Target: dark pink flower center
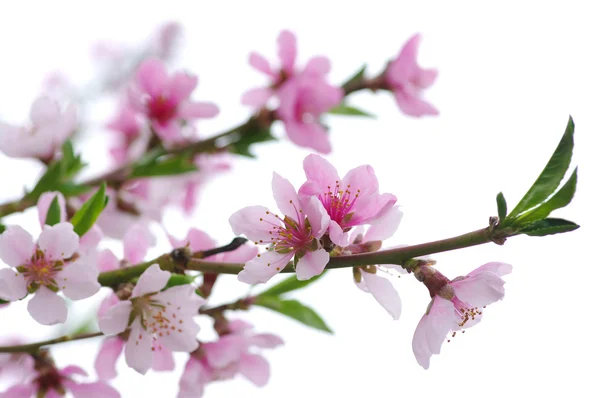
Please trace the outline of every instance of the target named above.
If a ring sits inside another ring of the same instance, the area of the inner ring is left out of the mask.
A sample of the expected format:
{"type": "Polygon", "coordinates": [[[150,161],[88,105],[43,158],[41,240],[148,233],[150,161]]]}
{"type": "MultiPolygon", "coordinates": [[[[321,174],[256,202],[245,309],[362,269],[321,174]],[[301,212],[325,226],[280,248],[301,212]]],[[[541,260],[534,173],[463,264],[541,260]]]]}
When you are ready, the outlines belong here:
{"type": "Polygon", "coordinates": [[[451,301],[454,305],[455,312],[457,317],[461,321],[457,324],[461,329],[468,321],[474,321],[476,317],[482,315],[482,310],[478,307],[474,307],[469,304],[462,301],[455,296],[451,301]]]}
{"type": "MultiPolygon", "coordinates": [[[[282,219],[278,214],[273,214],[281,223],[277,224],[271,223],[267,220],[260,218],[260,222],[266,222],[272,224],[272,231],[268,232],[271,235],[270,242],[265,242],[261,241],[255,243],[272,244],[275,251],[284,252],[295,251],[302,248],[308,248],[313,239],[311,227],[306,223],[306,218],[302,213],[302,209],[296,209],[294,204],[296,212],[296,220],[286,216],[282,219]]],[[[265,214],[272,214],[268,210],[265,214]]],[[[293,203],[290,199],[292,205],[293,203]]]]}
{"type": "Polygon", "coordinates": [[[161,95],[157,97],[149,97],[146,103],[147,113],[149,118],[154,120],[160,124],[160,125],[164,125],[171,121],[176,115],[177,111],[177,103],[167,96],[161,95]]]}
{"type": "Polygon", "coordinates": [[[319,199],[328,213],[332,221],[337,222],[341,227],[348,226],[353,213],[353,208],[360,194],[360,189],[353,191],[350,185],[348,185],[344,188],[340,187],[340,182],[336,180],[336,184],[333,191],[331,190],[331,186],[328,186],[328,192],[319,195],[319,199]]]}
{"type": "Polygon", "coordinates": [[[64,268],[64,262],[61,260],[57,261],[53,261],[45,256],[44,252],[38,249],[32,257],[29,263],[22,265],[19,269],[27,281],[28,287],[34,289],[40,286],[43,286],[57,288],[56,275],[64,268]]]}

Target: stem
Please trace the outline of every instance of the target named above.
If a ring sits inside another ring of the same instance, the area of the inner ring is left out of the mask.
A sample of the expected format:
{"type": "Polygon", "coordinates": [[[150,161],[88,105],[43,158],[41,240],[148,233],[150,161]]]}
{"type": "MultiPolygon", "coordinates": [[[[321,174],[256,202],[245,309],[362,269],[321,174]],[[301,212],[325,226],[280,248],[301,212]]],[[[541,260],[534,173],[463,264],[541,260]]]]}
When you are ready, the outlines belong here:
{"type": "Polygon", "coordinates": [[[43,341],[36,343],[21,345],[8,346],[0,347],[0,353],[17,353],[19,352],[34,353],[39,350],[43,346],[57,344],[71,341],[80,340],[102,336],[104,334],[101,332],[82,334],[74,336],[63,336],[53,339],[43,341]]]}

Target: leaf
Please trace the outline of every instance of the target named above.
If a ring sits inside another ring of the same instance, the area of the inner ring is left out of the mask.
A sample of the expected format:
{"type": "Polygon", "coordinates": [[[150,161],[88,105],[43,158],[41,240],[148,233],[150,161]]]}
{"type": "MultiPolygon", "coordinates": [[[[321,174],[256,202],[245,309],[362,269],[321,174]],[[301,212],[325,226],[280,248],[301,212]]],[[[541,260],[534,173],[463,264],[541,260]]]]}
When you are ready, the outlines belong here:
{"type": "Polygon", "coordinates": [[[328,113],[337,115],[356,116],[360,116],[372,118],[376,116],[365,111],[359,109],[355,107],[350,106],[342,102],[341,104],[328,110],[328,113]]]}
{"type": "Polygon", "coordinates": [[[70,182],[62,184],[56,189],[59,191],[66,197],[71,196],[77,196],[81,195],[90,191],[91,187],[87,185],[82,185],[70,182]]]}
{"type": "Polygon", "coordinates": [[[258,296],[254,304],[273,310],[296,320],[306,325],[332,334],[333,332],[316,312],[310,308],[295,300],[283,300],[275,296],[258,296]]]}
{"type": "Polygon", "coordinates": [[[255,158],[255,155],[250,151],[250,147],[254,144],[277,140],[272,134],[270,128],[259,127],[257,123],[253,123],[248,127],[238,133],[237,140],[234,137],[234,142],[229,145],[231,152],[244,156],[255,158]]]}
{"type": "Polygon", "coordinates": [[[343,88],[345,92],[347,89],[358,82],[363,80],[365,71],[366,71],[367,65],[365,64],[351,77],[342,85],[342,90],[343,88]]]}
{"type": "Polygon", "coordinates": [[[165,288],[169,288],[175,286],[190,284],[194,281],[196,277],[183,274],[171,274],[171,275],[165,287],[165,288]]]}
{"type": "Polygon", "coordinates": [[[6,301],[2,299],[0,299],[0,305],[4,304],[8,304],[9,302],[10,301],[6,301]]]}
{"type": "Polygon", "coordinates": [[[547,219],[540,220],[528,225],[526,228],[520,230],[520,232],[530,236],[543,236],[567,232],[575,230],[579,228],[579,225],[567,220],[556,218],[545,218],[547,219]]]}
{"type": "Polygon", "coordinates": [[[75,214],[70,221],[74,225],[74,230],[79,236],[83,236],[94,224],[104,208],[107,204],[108,198],[106,195],[106,184],[103,182],[98,189],[82,206],[75,214]]]}
{"type": "Polygon", "coordinates": [[[546,166],[538,178],[529,190],[509,215],[508,219],[515,218],[525,211],[534,207],[545,201],[557,188],[568,170],[572,155],[574,144],[574,123],[571,117],[570,117],[564,134],[560,142],[546,166]]]}
{"type": "Polygon", "coordinates": [[[558,192],[545,202],[539,206],[517,218],[516,223],[519,224],[524,224],[528,222],[533,222],[544,219],[554,210],[567,206],[571,201],[575,194],[577,182],[577,168],[576,168],[569,179],[558,192]]]}
{"type": "Polygon", "coordinates": [[[57,195],[53,199],[48,209],[45,221],[45,224],[52,226],[60,223],[61,219],[61,210],[57,195]]]}
{"type": "Polygon", "coordinates": [[[501,223],[506,217],[507,213],[507,204],[502,192],[501,192],[497,194],[496,200],[498,212],[498,216],[501,223]]]}
{"type": "Polygon", "coordinates": [[[308,280],[301,281],[297,279],[296,275],[291,276],[285,279],[281,282],[262,292],[257,296],[278,296],[282,294],[290,291],[297,290],[303,288],[312,283],[316,281],[326,273],[324,272],[308,280]]]}
{"type": "Polygon", "coordinates": [[[176,156],[170,157],[163,159],[159,158],[150,161],[146,164],[137,164],[134,168],[129,177],[151,177],[177,175],[199,170],[193,160],[193,156],[188,153],[176,156]]]}
{"type": "Polygon", "coordinates": [[[6,228],[6,226],[2,224],[0,224],[0,234],[4,232],[6,228]]]}

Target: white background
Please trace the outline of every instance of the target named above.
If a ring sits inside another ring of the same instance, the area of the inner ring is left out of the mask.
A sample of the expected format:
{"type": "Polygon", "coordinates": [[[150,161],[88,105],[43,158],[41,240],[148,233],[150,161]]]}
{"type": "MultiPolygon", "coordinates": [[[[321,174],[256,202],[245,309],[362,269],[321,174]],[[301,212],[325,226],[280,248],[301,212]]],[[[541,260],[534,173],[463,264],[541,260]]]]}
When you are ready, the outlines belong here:
{"type": "MultiPolygon", "coordinates": [[[[402,115],[389,94],[358,93],[349,102],[377,114],[377,120],[330,117],[333,152],[329,158],[341,172],[367,162],[375,168],[383,191],[396,194],[405,214],[400,230],[388,244],[417,243],[449,237],[484,227],[495,210],[495,196],[501,189],[513,207],[540,172],[561,137],[570,113],[576,125],[574,164],[581,166],[578,192],[570,207],[556,214],[583,225],[577,232],[543,238],[516,237],[501,247],[492,244],[434,256],[441,271],[452,278],[491,260],[513,263],[515,272],[507,278],[505,301],[487,308],[483,323],[445,344],[427,372],[417,365],[411,350],[412,333],[429,300],[427,290],[408,275],[395,281],[405,304],[400,321],[392,321],[373,299],[354,287],[350,270],[333,271],[312,287],[295,296],[316,309],[336,332],[332,337],[259,309],[241,315],[262,331],[281,334],[287,345],[267,354],[272,367],[271,382],[261,390],[244,380],[209,385],[206,397],[400,396],[491,397],[518,396],[598,396],[597,378],[599,349],[597,333],[599,264],[594,246],[597,242],[599,97],[600,88],[598,55],[600,28],[591,2],[503,2],[496,6],[474,2],[309,1],[131,2],[106,0],[95,2],[9,2],[3,5],[0,20],[1,73],[0,78],[0,118],[14,122],[23,120],[46,72],[59,68],[82,80],[89,71],[89,44],[99,38],[136,43],[163,20],[176,19],[185,26],[185,46],[179,65],[201,76],[196,98],[215,101],[222,110],[217,119],[200,123],[202,133],[212,135],[245,119],[250,111],[238,103],[241,93],[266,81],[247,65],[247,54],[253,49],[275,60],[275,39],[283,27],[297,33],[301,63],[316,54],[326,54],[332,61],[331,82],[340,83],[367,62],[370,75],[377,73],[414,32],[423,32],[420,64],[439,68],[439,78],[426,97],[442,112],[438,118],[412,119],[402,115]]],[[[225,242],[232,237],[226,218],[235,210],[249,204],[273,205],[270,193],[271,170],[275,170],[299,186],[303,181],[302,160],[309,152],[295,147],[285,140],[257,148],[260,162],[245,159],[236,162],[234,172],[212,184],[202,195],[201,207],[191,220],[168,212],[167,225],[180,236],[193,224],[225,242]]],[[[173,397],[185,355],[181,355],[177,373],[140,376],[123,366],[122,376],[114,383],[125,397],[152,396],[173,397]]],[[[1,199],[15,198],[39,171],[31,163],[0,158],[1,199]]],[[[34,337],[52,336],[60,332],[38,325],[27,317],[23,304],[0,312],[2,335],[18,333],[34,337]]],[[[64,344],[55,350],[59,364],[77,363],[91,370],[98,342],[64,344]]],[[[247,290],[232,277],[222,277],[216,288],[215,303],[242,296],[247,290]]],[[[87,151],[86,158],[96,165],[107,160],[99,150],[87,151]]],[[[105,142],[106,132],[100,129],[89,131],[93,143],[105,142]]],[[[28,211],[25,222],[35,231],[35,215],[28,211]]],[[[90,117],[104,118],[106,108],[90,117]]],[[[68,321],[77,323],[77,316],[72,313],[68,321]]]]}

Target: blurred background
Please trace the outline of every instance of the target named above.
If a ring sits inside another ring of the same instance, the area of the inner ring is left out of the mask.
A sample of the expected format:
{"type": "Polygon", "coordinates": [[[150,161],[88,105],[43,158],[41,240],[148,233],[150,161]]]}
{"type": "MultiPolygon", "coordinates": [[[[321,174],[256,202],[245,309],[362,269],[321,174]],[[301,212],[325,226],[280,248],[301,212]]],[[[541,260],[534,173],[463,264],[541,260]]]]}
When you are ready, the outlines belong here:
{"type": "MultiPolygon", "coordinates": [[[[505,300],[488,308],[481,324],[443,345],[441,356],[434,356],[427,372],[417,365],[411,349],[412,334],[430,299],[426,290],[409,275],[394,280],[403,300],[403,315],[394,322],[372,297],[355,288],[350,270],[336,270],[294,297],[317,310],[336,334],[327,335],[261,309],[231,315],[251,321],[258,331],[279,334],[287,344],[266,354],[271,366],[271,381],[261,390],[242,379],[209,385],[205,397],[375,396],[379,397],[426,396],[498,397],[517,394],[595,396],[598,354],[596,292],[599,275],[596,251],[600,169],[597,153],[600,124],[600,65],[597,16],[589,2],[503,2],[496,7],[484,2],[382,1],[354,2],[208,1],[130,2],[106,0],[101,2],[53,1],[24,1],[5,4],[0,17],[0,47],[3,53],[0,80],[0,119],[14,123],[25,121],[31,104],[49,73],[58,70],[83,87],[101,71],[90,50],[97,41],[119,43],[132,48],[145,41],[162,22],[178,21],[184,29],[181,50],[172,65],[200,76],[194,99],[216,102],[221,111],[217,118],[198,122],[199,133],[208,137],[246,120],[252,110],[239,104],[241,93],[266,83],[262,76],[248,66],[248,52],[256,51],[275,61],[277,34],[285,28],[297,34],[300,65],[313,55],[327,55],[333,63],[329,81],[339,85],[366,63],[368,75],[376,75],[414,33],[421,32],[420,65],[439,69],[439,78],[425,98],[441,111],[439,117],[415,119],[402,115],[390,93],[359,92],[347,102],[377,115],[376,119],[328,116],[333,150],[328,158],[342,173],[366,162],[375,168],[383,192],[395,193],[405,215],[399,230],[385,245],[413,244],[454,236],[487,226],[489,216],[496,214],[495,195],[502,190],[510,208],[521,198],[547,162],[572,114],[576,125],[574,165],[580,165],[578,193],[570,206],[555,214],[579,223],[583,227],[572,233],[541,238],[515,237],[502,246],[492,244],[436,255],[437,268],[452,279],[492,260],[514,264],[514,272],[507,277],[505,300]]],[[[254,146],[257,159],[235,158],[232,171],[208,184],[201,194],[200,205],[191,218],[168,210],[163,219],[169,232],[181,237],[194,225],[226,244],[233,237],[227,219],[234,210],[252,204],[274,205],[269,186],[273,169],[299,186],[303,181],[302,159],[311,152],[291,144],[278,123],[273,131],[282,140],[254,146]]],[[[113,113],[115,98],[93,101],[85,110],[86,129],[78,145],[94,174],[108,165],[109,132],[102,126],[113,113]]],[[[78,303],[65,329],[42,326],[31,320],[23,302],[0,311],[0,329],[3,336],[16,334],[33,339],[55,336],[80,322],[99,300],[92,298],[78,303]]],[[[174,397],[186,354],[180,354],[176,372],[139,375],[120,361],[120,376],[114,383],[124,397],[153,396],[174,397]]],[[[41,168],[33,162],[0,157],[0,201],[17,198],[39,175],[41,168]]],[[[58,345],[53,351],[59,365],[77,364],[92,372],[98,341],[58,345]]],[[[219,279],[211,303],[218,304],[236,299],[248,291],[234,276],[219,279]]],[[[8,220],[23,224],[35,234],[38,220],[34,210],[8,220]]],[[[156,254],[170,249],[161,235],[156,254]]],[[[204,322],[201,336],[211,337],[210,323],[204,322]]]]}

